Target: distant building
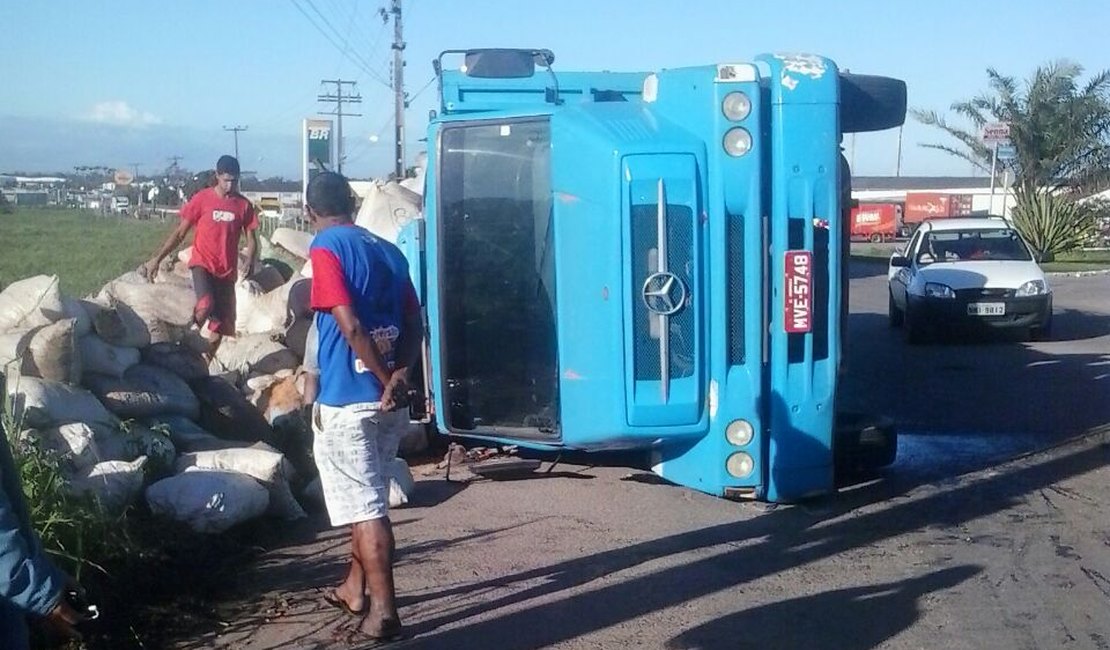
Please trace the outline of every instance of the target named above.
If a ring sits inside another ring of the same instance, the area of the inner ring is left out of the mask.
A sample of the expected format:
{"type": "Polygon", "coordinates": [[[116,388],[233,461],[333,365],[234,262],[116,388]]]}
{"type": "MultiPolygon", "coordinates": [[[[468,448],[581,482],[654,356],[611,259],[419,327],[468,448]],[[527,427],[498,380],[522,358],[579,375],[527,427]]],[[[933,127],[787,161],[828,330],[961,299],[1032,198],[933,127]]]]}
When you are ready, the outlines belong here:
{"type": "Polygon", "coordinates": [[[990,177],[874,177],[861,176],[852,178],[852,197],[861,202],[884,203],[905,203],[907,193],[926,192],[932,193],[968,195],[972,197],[972,213],[977,214],[992,214],[1008,216],[1015,203],[1013,188],[1004,189],[999,182],[995,185],[993,196],[991,192],[990,177]]]}

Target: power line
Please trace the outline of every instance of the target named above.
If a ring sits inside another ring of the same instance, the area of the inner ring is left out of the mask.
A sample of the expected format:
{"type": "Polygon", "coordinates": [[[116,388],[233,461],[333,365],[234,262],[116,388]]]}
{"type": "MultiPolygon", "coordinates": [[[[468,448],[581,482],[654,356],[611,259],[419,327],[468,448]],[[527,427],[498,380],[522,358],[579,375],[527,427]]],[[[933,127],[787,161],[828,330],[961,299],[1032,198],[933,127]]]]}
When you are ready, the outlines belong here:
{"type": "MultiPolygon", "coordinates": [[[[342,55],[377,82],[389,87],[388,81],[384,79],[382,75],[371,68],[369,64],[360,57],[347,46],[340,45],[333,36],[326,31],[307,11],[295,0],[289,0],[318,32],[326,38],[342,55]]],[[[306,0],[317,14],[323,16],[310,0],[306,0]]],[[[324,20],[330,27],[330,21],[324,20]]],[[[331,30],[335,31],[333,26],[331,30]]]]}
{"type": "Polygon", "coordinates": [[[416,93],[411,96],[407,98],[406,106],[409,106],[414,101],[435,82],[437,76],[433,75],[425,85],[420,88],[416,93]]]}
{"type": "Polygon", "coordinates": [[[321,84],[335,84],[335,92],[331,94],[320,94],[317,99],[322,102],[336,104],[336,109],[334,113],[337,117],[337,171],[342,174],[343,150],[342,120],[344,116],[362,117],[359,113],[343,113],[343,103],[355,104],[363,102],[360,94],[344,93],[344,86],[350,86],[354,91],[355,81],[338,79],[330,80],[321,80],[321,84]]]}

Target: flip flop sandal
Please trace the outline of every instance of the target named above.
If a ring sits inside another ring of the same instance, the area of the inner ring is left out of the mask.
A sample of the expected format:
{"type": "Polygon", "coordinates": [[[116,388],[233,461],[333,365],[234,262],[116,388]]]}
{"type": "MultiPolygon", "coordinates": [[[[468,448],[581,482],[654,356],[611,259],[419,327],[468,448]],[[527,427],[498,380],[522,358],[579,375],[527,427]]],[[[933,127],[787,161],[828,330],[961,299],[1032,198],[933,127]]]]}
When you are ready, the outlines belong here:
{"type": "Polygon", "coordinates": [[[336,608],[353,617],[357,617],[362,615],[362,610],[353,610],[337,593],[335,589],[329,589],[324,592],[322,596],[323,600],[329,605],[336,608]]]}

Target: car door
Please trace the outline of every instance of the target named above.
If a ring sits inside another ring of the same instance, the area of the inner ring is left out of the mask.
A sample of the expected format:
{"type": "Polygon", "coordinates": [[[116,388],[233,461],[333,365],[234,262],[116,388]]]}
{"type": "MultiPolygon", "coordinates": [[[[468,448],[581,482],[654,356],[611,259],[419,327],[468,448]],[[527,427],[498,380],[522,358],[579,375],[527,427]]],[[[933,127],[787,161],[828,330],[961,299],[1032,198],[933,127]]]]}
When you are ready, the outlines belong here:
{"type": "Polygon", "coordinates": [[[918,230],[899,254],[910,260],[910,267],[890,267],[888,275],[889,279],[890,290],[896,305],[901,309],[905,310],[907,301],[906,295],[907,289],[911,282],[913,271],[916,266],[915,259],[917,250],[923,237],[922,231],[918,230]]]}

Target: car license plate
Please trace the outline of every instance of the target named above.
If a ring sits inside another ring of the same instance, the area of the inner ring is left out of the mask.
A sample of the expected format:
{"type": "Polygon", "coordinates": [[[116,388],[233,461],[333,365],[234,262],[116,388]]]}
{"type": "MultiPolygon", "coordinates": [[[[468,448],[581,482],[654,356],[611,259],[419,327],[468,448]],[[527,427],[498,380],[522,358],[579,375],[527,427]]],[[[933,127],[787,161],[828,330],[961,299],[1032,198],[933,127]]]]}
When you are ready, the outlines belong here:
{"type": "Polygon", "coordinates": [[[970,303],[967,307],[967,314],[973,316],[1001,316],[1005,315],[1005,303],[970,303]]]}

